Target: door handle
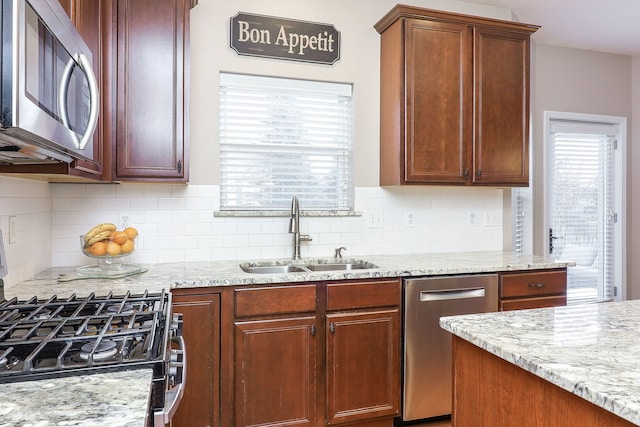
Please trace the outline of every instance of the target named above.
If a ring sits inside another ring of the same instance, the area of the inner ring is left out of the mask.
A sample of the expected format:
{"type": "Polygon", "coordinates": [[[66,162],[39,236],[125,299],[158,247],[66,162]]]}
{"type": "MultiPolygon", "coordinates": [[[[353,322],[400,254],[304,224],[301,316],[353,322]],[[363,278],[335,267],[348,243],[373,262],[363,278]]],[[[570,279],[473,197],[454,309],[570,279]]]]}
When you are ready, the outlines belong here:
{"type": "Polygon", "coordinates": [[[97,81],[89,60],[84,54],[77,54],[69,59],[63,71],[58,94],[58,104],[60,115],[63,125],[69,129],[78,149],[83,150],[85,149],[92,137],[96,127],[99,113],[99,97],[97,81]],[[85,131],[80,140],[72,129],[69,120],[65,96],[68,90],[72,71],[75,66],[79,66],[83,71],[87,79],[89,89],[90,103],[89,117],[85,131]]]}
{"type": "Polygon", "coordinates": [[[549,254],[551,254],[553,253],[554,245],[554,240],[560,239],[564,239],[564,237],[557,237],[553,235],[553,229],[551,228],[549,228],[549,254]]]}

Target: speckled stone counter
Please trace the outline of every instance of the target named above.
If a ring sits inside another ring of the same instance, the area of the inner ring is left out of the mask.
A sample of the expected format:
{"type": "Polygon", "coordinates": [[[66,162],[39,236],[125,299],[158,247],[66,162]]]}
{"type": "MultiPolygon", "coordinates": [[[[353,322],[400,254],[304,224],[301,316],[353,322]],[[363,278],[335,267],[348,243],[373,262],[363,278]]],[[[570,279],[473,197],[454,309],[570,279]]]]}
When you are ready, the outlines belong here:
{"type": "MultiPolygon", "coordinates": [[[[337,261],[344,262],[365,262],[374,264],[377,268],[358,270],[323,272],[306,272],[282,274],[253,274],[242,272],[237,261],[173,263],[142,265],[146,272],[115,279],[84,279],[65,281],[57,281],[61,278],[72,279],[77,268],[51,268],[26,281],[5,290],[6,297],[24,299],[33,297],[48,298],[54,294],[61,298],[76,294],[79,298],[94,293],[98,295],[152,292],[177,288],[209,287],[277,283],[284,283],[351,279],[482,273],[486,272],[560,268],[574,264],[570,262],[557,262],[549,258],[534,256],[522,256],[506,252],[472,252],[466,253],[432,254],[347,257],[337,261]]],[[[76,391],[82,387],[82,382],[55,387],[56,393],[39,394],[38,389],[48,387],[48,382],[25,383],[25,392],[30,395],[24,398],[25,406],[13,407],[13,417],[26,416],[34,411],[43,424],[34,423],[30,425],[81,425],[71,423],[65,424],[64,410],[58,411],[58,400],[76,404],[76,391]],[[40,409],[34,410],[28,405],[36,405],[40,409]]],[[[335,262],[332,258],[317,259],[317,258],[294,261],[286,259],[247,263],[257,265],[279,265],[335,262]]],[[[111,383],[108,390],[104,390],[104,397],[108,400],[115,394],[128,390],[129,382],[111,383]]],[[[81,424],[106,426],[117,425],[143,425],[139,424],[108,424],[114,418],[110,412],[101,412],[98,408],[96,424],[81,424]]],[[[143,416],[146,409],[132,403],[127,414],[121,413],[118,418],[129,421],[129,416],[143,416]]],[[[22,424],[1,424],[8,421],[4,414],[8,407],[0,393],[0,426],[22,424]]],[[[148,390],[151,378],[136,384],[148,390]]],[[[2,384],[2,389],[18,386],[2,384]]],[[[75,409],[64,406],[74,413],[75,409]]]]}
{"type": "MultiPolygon", "coordinates": [[[[576,264],[572,262],[556,261],[547,257],[500,252],[442,253],[427,254],[383,255],[342,258],[340,262],[354,262],[365,261],[377,267],[370,269],[323,272],[306,272],[279,274],[258,274],[246,273],[241,270],[238,262],[227,261],[172,263],[145,265],[147,272],[118,279],[88,279],[60,282],[56,281],[61,274],[73,274],[75,268],[52,268],[5,291],[7,297],[29,298],[35,295],[44,297],[55,294],[61,297],[75,293],[80,296],[93,292],[97,294],[130,292],[137,293],[147,290],[156,292],[162,289],[280,283],[353,279],[482,273],[487,272],[559,268],[576,264]]],[[[246,263],[254,265],[269,264],[283,265],[334,262],[333,258],[313,258],[294,261],[289,259],[271,260],[246,263]]]]}
{"type": "Polygon", "coordinates": [[[637,337],[640,330],[640,300],[629,301],[496,313],[444,317],[439,321],[442,327],[457,336],[499,357],[636,425],[640,425],[640,342],[637,337]]]}
{"type": "Polygon", "coordinates": [[[150,385],[153,373],[151,369],[140,369],[117,372],[5,384],[0,387],[0,427],[33,426],[43,427],[52,426],[115,427],[144,427],[150,392],[150,385]]]}

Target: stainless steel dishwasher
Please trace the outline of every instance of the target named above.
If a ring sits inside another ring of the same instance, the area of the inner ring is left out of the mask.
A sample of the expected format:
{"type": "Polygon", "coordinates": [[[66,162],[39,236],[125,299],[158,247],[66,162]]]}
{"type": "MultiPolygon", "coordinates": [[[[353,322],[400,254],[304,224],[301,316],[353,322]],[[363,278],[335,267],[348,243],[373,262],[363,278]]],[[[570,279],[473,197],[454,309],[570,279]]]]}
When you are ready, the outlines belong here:
{"type": "Polygon", "coordinates": [[[404,323],[404,352],[403,403],[402,420],[408,421],[451,414],[452,395],[451,382],[452,377],[451,358],[451,335],[439,327],[439,318],[443,316],[498,311],[498,274],[484,274],[480,275],[448,276],[404,279],[404,300],[405,304],[404,323]]]}

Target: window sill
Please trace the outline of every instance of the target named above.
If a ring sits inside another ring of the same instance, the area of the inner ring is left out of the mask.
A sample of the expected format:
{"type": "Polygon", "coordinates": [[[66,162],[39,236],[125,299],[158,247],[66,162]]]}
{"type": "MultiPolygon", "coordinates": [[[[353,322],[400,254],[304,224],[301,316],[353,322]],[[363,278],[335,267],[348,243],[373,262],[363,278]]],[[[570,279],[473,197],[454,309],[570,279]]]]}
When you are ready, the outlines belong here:
{"type": "MultiPolygon", "coordinates": [[[[252,211],[232,211],[227,210],[223,211],[213,211],[213,217],[290,217],[291,215],[290,210],[274,211],[260,210],[252,211]]],[[[362,216],[362,212],[358,211],[321,210],[300,210],[300,217],[355,217],[362,216]]]]}

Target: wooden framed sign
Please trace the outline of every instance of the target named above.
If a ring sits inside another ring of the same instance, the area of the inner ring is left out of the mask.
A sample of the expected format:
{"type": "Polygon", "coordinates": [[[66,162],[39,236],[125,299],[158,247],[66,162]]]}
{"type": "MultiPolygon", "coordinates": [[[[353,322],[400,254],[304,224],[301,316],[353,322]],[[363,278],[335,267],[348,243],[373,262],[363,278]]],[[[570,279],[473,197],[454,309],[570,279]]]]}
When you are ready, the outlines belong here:
{"type": "Polygon", "coordinates": [[[333,65],[340,57],[340,33],[333,25],[238,12],[238,14],[231,18],[230,33],[230,47],[240,55],[253,56],[333,65]]]}

